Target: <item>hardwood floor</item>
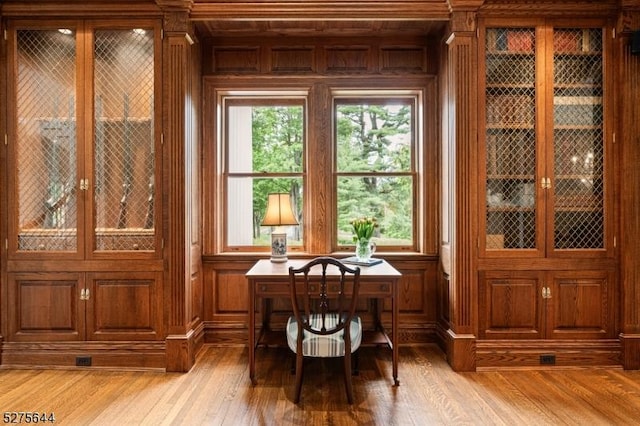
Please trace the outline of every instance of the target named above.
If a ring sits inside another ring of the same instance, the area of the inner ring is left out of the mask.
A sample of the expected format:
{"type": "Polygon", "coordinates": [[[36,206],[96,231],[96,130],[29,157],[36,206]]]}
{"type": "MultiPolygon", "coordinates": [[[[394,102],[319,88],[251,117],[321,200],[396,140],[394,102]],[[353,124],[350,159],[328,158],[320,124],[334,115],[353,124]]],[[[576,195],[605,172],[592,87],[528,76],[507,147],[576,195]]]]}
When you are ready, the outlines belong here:
{"type": "Polygon", "coordinates": [[[247,348],[207,346],[200,353],[195,367],[187,374],[131,371],[120,372],[91,369],[65,370],[0,370],[0,410],[4,413],[15,411],[55,413],[56,424],[81,425],[158,425],[162,424],[193,425],[448,425],[636,425],[640,417],[640,371],[606,370],[602,369],[514,371],[463,373],[453,373],[437,346],[400,347],[400,387],[392,386],[390,350],[383,348],[362,348],[359,376],[354,376],[354,405],[347,405],[340,363],[335,360],[315,360],[306,364],[301,403],[297,406],[292,403],[294,376],[290,374],[290,354],[286,348],[260,348],[257,353],[257,385],[252,388],[248,375],[247,348]]]}

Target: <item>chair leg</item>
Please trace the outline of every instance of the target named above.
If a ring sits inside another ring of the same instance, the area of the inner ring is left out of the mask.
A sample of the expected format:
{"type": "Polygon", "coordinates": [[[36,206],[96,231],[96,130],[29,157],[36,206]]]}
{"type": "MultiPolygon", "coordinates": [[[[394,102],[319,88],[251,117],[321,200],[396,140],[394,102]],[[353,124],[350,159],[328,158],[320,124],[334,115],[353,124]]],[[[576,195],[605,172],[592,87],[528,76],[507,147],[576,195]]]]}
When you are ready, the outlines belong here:
{"type": "Polygon", "coordinates": [[[290,374],[294,375],[295,373],[296,375],[296,367],[297,357],[295,353],[294,352],[290,352],[292,353],[291,362],[290,374]]]}
{"type": "Polygon", "coordinates": [[[300,400],[302,382],[303,370],[303,355],[299,354],[296,354],[296,380],[294,402],[297,404],[300,400]]]}
{"type": "Polygon", "coordinates": [[[355,351],[357,352],[352,353],[353,365],[353,373],[351,373],[355,376],[358,376],[359,374],[359,350],[355,351]]]}
{"type": "Polygon", "coordinates": [[[347,395],[348,403],[351,404],[353,403],[353,391],[351,375],[351,355],[348,351],[344,357],[344,374],[345,386],[347,395]]]}

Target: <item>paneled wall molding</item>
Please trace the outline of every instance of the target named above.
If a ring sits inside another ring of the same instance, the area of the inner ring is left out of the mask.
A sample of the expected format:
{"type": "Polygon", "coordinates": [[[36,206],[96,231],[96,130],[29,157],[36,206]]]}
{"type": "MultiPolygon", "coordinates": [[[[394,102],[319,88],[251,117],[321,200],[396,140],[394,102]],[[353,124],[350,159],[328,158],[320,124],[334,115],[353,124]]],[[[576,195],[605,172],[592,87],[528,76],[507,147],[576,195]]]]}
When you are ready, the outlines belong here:
{"type": "Polygon", "coordinates": [[[344,38],[325,38],[301,37],[286,41],[276,37],[263,36],[258,40],[248,37],[217,38],[206,42],[205,51],[211,53],[204,58],[205,73],[213,75],[296,75],[329,74],[344,75],[348,73],[354,75],[376,74],[381,75],[396,75],[401,72],[417,75],[432,74],[436,72],[436,61],[430,56],[423,39],[419,37],[395,37],[391,40],[386,37],[362,37],[350,39],[350,45],[345,45],[344,38]]]}

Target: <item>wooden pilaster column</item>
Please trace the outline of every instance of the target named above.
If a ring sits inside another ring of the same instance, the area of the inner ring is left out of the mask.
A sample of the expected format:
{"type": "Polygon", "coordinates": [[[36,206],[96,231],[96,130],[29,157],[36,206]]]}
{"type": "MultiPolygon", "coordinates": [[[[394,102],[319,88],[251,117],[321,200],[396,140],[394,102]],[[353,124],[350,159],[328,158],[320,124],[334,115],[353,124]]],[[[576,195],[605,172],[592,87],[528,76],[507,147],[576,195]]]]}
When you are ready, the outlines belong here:
{"type": "Polygon", "coordinates": [[[446,76],[447,86],[448,127],[446,143],[453,159],[450,163],[451,171],[451,180],[449,184],[451,232],[450,243],[451,266],[449,280],[449,327],[445,335],[445,340],[448,362],[455,371],[475,371],[475,347],[477,323],[477,276],[475,268],[475,260],[477,219],[470,213],[476,211],[477,163],[477,58],[476,13],[468,11],[452,13],[449,36],[446,42],[447,58],[446,76]]]}
{"type": "Polygon", "coordinates": [[[618,72],[618,83],[616,87],[619,109],[616,113],[618,118],[616,132],[619,143],[620,173],[620,219],[619,246],[621,263],[620,268],[620,276],[621,329],[620,338],[622,349],[622,364],[625,369],[640,369],[640,167],[640,106],[637,101],[640,97],[640,55],[631,53],[631,32],[640,30],[640,0],[626,0],[622,2],[624,7],[618,21],[617,30],[617,45],[616,60],[618,72]]]}
{"type": "Polygon", "coordinates": [[[185,205],[188,192],[186,185],[187,180],[185,128],[186,130],[185,104],[188,93],[189,69],[189,54],[190,46],[188,37],[189,23],[189,2],[165,0],[157,0],[158,5],[165,11],[164,19],[163,60],[163,171],[165,194],[163,201],[163,221],[165,232],[165,262],[164,305],[165,323],[167,327],[166,350],[166,371],[187,372],[195,362],[195,351],[194,332],[190,328],[187,292],[189,259],[186,209],[185,205]]]}

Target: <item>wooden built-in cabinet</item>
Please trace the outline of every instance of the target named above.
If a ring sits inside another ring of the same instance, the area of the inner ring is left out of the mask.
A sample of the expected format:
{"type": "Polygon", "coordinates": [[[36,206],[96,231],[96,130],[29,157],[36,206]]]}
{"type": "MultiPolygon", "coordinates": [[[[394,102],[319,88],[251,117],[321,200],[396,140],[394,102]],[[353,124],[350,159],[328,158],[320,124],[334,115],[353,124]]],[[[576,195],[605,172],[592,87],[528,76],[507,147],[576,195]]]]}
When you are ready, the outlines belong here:
{"type": "Polygon", "coordinates": [[[480,271],[480,304],[483,308],[481,311],[479,339],[595,339],[615,337],[615,313],[613,309],[613,292],[610,288],[614,281],[612,271],[575,271],[480,271]]]}
{"type": "Polygon", "coordinates": [[[493,27],[489,22],[482,30],[481,53],[481,99],[480,120],[484,130],[480,135],[481,159],[480,202],[480,248],[482,257],[592,257],[611,256],[613,247],[613,227],[612,128],[609,122],[612,94],[607,86],[611,71],[606,55],[611,53],[611,29],[602,26],[576,27],[574,23],[556,23],[516,27],[493,27]]]}
{"type": "Polygon", "coordinates": [[[160,338],[159,333],[162,329],[162,306],[158,295],[161,279],[161,272],[124,272],[70,273],[66,272],[36,273],[10,273],[8,290],[9,302],[14,308],[11,312],[7,341],[33,342],[56,341],[79,341],[86,340],[101,341],[154,340],[160,338]]]}
{"type": "Polygon", "coordinates": [[[54,364],[75,365],[75,356],[93,356],[95,365],[120,365],[163,367],[163,273],[161,219],[161,170],[159,113],[160,23],[157,19],[122,22],[103,20],[32,21],[10,20],[7,27],[8,87],[7,166],[15,172],[8,174],[7,251],[6,298],[3,302],[3,363],[11,365],[54,364]],[[120,354],[103,345],[89,342],[120,342],[120,354]],[[62,357],[53,354],[62,350],[67,356],[62,357]]]}
{"type": "MultiPolygon", "coordinates": [[[[479,291],[478,366],[517,364],[519,360],[508,358],[496,362],[496,354],[505,349],[501,343],[491,347],[491,340],[583,340],[614,339],[618,330],[615,299],[616,285],[614,182],[614,164],[611,79],[612,29],[601,21],[524,20],[517,24],[486,20],[480,26],[480,73],[479,192],[478,285],[479,291]]],[[[586,347],[541,346],[532,343],[533,358],[538,352],[589,351],[586,347]]],[[[513,348],[523,349],[528,345],[514,343],[513,348]]]]}

